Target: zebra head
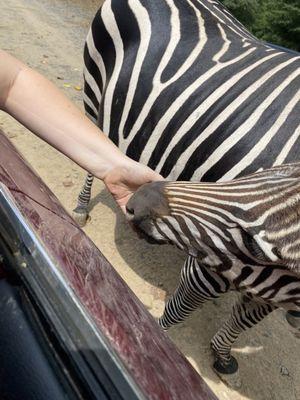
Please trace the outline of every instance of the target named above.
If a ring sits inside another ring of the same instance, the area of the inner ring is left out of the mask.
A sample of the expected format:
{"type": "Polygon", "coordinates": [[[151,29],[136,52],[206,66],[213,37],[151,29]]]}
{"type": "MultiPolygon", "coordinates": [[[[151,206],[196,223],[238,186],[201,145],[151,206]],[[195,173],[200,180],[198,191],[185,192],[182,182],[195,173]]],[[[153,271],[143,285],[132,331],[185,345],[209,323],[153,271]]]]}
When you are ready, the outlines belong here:
{"type": "Polygon", "coordinates": [[[126,216],[131,225],[140,237],[145,239],[150,243],[155,243],[162,244],[170,242],[166,235],[164,235],[159,227],[164,219],[170,216],[170,210],[167,198],[165,192],[165,182],[155,182],[146,184],[139,188],[129,201],[126,207],[126,216]]]}
{"type": "Polygon", "coordinates": [[[236,263],[239,259],[245,264],[279,264],[291,270],[300,272],[300,163],[279,166],[228,182],[207,183],[203,182],[160,182],[143,185],[132,197],[127,206],[127,216],[136,230],[143,237],[151,242],[166,243],[174,244],[189,254],[214,267],[225,264],[236,263]]]}
{"type": "Polygon", "coordinates": [[[182,250],[195,257],[202,253],[203,244],[201,241],[201,232],[192,222],[192,218],[188,218],[178,210],[178,200],[174,194],[172,184],[178,184],[178,182],[165,182],[155,182],[143,185],[131,198],[126,207],[126,216],[131,225],[141,238],[145,239],[150,243],[165,244],[167,243],[175,245],[182,250]]]}

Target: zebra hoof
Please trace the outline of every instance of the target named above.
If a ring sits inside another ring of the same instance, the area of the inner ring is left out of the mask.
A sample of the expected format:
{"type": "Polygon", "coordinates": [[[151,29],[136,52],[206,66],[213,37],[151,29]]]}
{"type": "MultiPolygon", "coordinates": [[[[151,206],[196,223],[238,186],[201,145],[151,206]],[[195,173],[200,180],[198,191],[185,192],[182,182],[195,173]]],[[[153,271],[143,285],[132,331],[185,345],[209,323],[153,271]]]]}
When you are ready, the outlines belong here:
{"type": "Polygon", "coordinates": [[[220,378],[227,386],[231,388],[236,389],[240,388],[242,384],[241,381],[239,374],[238,363],[237,361],[232,355],[229,363],[225,365],[221,363],[219,359],[216,360],[213,366],[213,368],[216,373],[220,378]]]}
{"type": "Polygon", "coordinates": [[[86,224],[90,219],[90,218],[86,210],[85,210],[81,208],[77,207],[73,210],[72,215],[72,217],[75,221],[80,227],[84,227],[86,224]]]}
{"type": "Polygon", "coordinates": [[[300,339],[300,312],[296,311],[288,311],[286,314],[286,319],[290,326],[293,334],[294,334],[296,338],[300,339]]]}

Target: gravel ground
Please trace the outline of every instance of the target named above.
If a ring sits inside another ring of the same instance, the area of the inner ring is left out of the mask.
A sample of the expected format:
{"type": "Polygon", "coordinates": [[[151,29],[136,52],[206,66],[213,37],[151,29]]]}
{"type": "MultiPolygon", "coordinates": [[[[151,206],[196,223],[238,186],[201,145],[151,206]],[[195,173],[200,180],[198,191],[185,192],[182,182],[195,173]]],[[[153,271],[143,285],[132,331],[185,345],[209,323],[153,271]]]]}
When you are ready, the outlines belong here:
{"type": "MultiPolygon", "coordinates": [[[[257,327],[242,335],[234,347],[233,353],[239,361],[242,381],[242,387],[237,390],[228,389],[211,370],[211,356],[208,342],[220,325],[227,317],[236,295],[231,294],[208,304],[198,311],[186,322],[170,331],[169,335],[220,398],[234,400],[246,399],[261,400],[300,400],[300,365],[299,361],[300,351],[299,343],[290,333],[282,311],[276,311],[257,327]]],[[[8,51],[44,74],[59,87],[80,107],[82,93],[79,89],[82,85],[82,49],[89,24],[100,3],[94,0],[1,0],[0,31],[0,47],[8,51]]],[[[93,192],[91,211],[91,220],[84,229],[155,318],[162,313],[165,299],[175,288],[184,258],[176,249],[168,247],[151,246],[138,240],[130,230],[100,182],[96,182],[93,192]]],[[[41,141],[10,118],[2,113],[0,117],[0,124],[12,141],[56,195],[69,212],[73,209],[85,175],[83,170],[41,141]]]]}

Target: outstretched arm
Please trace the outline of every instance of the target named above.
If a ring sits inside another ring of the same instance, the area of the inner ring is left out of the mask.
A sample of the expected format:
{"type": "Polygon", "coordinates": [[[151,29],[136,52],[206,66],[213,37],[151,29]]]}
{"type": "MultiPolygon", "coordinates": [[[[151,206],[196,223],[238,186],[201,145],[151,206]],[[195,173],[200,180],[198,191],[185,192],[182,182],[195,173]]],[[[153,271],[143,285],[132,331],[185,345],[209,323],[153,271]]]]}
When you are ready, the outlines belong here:
{"type": "Polygon", "coordinates": [[[60,91],[49,81],[41,75],[5,52],[0,50],[0,108],[7,112],[34,133],[98,178],[103,180],[117,202],[123,209],[132,193],[142,184],[150,181],[163,179],[162,177],[147,167],[128,158],[60,91]]]}

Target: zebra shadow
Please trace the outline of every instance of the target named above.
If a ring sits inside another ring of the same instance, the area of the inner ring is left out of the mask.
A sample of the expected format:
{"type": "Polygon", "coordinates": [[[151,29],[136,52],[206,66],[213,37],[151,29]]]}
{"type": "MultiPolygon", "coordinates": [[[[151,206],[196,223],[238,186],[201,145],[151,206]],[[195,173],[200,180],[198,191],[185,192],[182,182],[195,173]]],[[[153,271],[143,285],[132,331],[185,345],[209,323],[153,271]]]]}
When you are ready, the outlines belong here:
{"type": "MultiPolygon", "coordinates": [[[[206,381],[211,385],[217,396],[221,399],[239,400],[245,398],[260,400],[300,399],[297,395],[300,391],[296,377],[300,375],[300,365],[296,362],[300,355],[299,347],[290,333],[284,319],[284,313],[280,310],[274,312],[257,326],[249,330],[241,335],[233,348],[233,354],[239,361],[242,386],[233,390],[226,387],[219,379],[212,369],[212,357],[210,347],[210,340],[230,314],[231,308],[238,294],[232,292],[204,305],[201,309],[197,310],[187,321],[172,328],[168,331],[168,335],[206,381]]],[[[162,314],[165,298],[172,294],[178,284],[180,271],[185,259],[185,255],[174,247],[166,245],[151,245],[142,240],[138,239],[136,234],[130,229],[124,217],[106,190],[102,190],[91,200],[90,209],[92,223],[101,229],[101,217],[98,210],[99,204],[112,210],[116,215],[116,221],[114,231],[114,241],[116,250],[127,265],[136,275],[144,281],[144,285],[136,285],[126,281],[155,318],[162,314]]]]}

